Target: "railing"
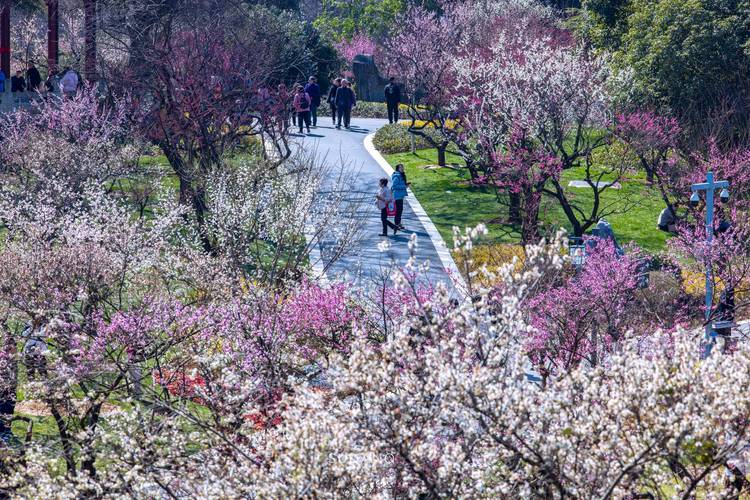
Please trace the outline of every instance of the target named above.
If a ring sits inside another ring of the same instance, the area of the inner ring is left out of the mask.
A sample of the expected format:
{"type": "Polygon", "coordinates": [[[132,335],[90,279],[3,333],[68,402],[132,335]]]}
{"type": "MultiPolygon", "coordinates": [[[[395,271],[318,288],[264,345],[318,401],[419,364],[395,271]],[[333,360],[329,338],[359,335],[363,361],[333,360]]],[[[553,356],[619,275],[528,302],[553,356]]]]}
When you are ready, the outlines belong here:
{"type": "Polygon", "coordinates": [[[583,238],[579,237],[571,236],[568,240],[568,252],[574,266],[579,269],[584,265],[586,258],[586,246],[583,238]]]}

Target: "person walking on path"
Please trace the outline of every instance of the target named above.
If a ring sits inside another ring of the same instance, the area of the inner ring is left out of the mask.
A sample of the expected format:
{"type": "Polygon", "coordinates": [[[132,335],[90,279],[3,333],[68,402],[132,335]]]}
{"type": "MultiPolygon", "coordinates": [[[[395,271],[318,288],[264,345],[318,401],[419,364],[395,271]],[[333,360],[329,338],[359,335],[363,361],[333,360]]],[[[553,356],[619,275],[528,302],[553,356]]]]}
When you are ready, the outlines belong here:
{"type": "Polygon", "coordinates": [[[6,76],[3,70],[1,68],[0,70],[0,93],[4,93],[5,91],[5,86],[6,76]]]}
{"type": "Polygon", "coordinates": [[[304,88],[300,85],[297,89],[294,99],[294,108],[297,115],[297,120],[300,134],[303,134],[303,124],[305,125],[308,133],[310,133],[310,116],[311,102],[312,100],[308,93],[305,92],[304,88]]]}
{"type": "Polygon", "coordinates": [[[401,92],[400,88],[396,82],[394,77],[391,77],[384,90],[387,106],[389,124],[397,123],[399,119],[399,105],[401,102],[401,92]]]}
{"type": "Polygon", "coordinates": [[[388,227],[392,227],[394,236],[396,234],[399,228],[393,223],[388,220],[388,204],[394,201],[392,190],[388,188],[388,178],[381,178],[379,182],[380,188],[376,196],[376,205],[381,211],[382,232],[381,236],[388,236],[388,227]]]}
{"type": "Polygon", "coordinates": [[[329,91],[327,100],[330,106],[331,112],[332,121],[334,126],[336,125],[337,114],[336,101],[336,93],[338,89],[341,85],[341,78],[336,78],[333,82],[329,91]]]}
{"type": "Polygon", "coordinates": [[[407,195],[407,187],[411,184],[407,182],[403,164],[398,164],[391,178],[392,186],[392,191],[395,202],[396,213],[394,221],[399,230],[406,230],[402,224],[402,217],[403,213],[404,199],[407,195]]]}
{"type": "Polygon", "coordinates": [[[292,128],[297,126],[297,114],[294,108],[294,99],[299,89],[300,85],[301,84],[297,83],[292,86],[290,102],[291,106],[291,114],[290,112],[292,128]]]}
{"type": "Polygon", "coordinates": [[[38,92],[42,83],[42,79],[40,74],[33,61],[28,62],[28,68],[26,73],[28,86],[28,90],[34,92],[38,92]]]}
{"type": "Polygon", "coordinates": [[[274,102],[277,107],[278,112],[279,128],[285,132],[286,132],[289,127],[289,122],[290,116],[293,112],[291,108],[291,97],[288,88],[284,83],[280,83],[277,87],[276,97],[274,102]]]}
{"type": "Polygon", "coordinates": [[[341,86],[337,89],[335,102],[337,110],[338,121],[337,122],[336,128],[340,128],[343,120],[346,129],[350,129],[351,115],[351,110],[356,104],[356,98],[354,92],[351,88],[348,80],[344,79],[343,78],[341,86]]]}
{"type": "Polygon", "coordinates": [[[26,89],[26,83],[21,71],[19,69],[11,79],[11,92],[24,92],[26,89]]]}
{"type": "Polygon", "coordinates": [[[311,99],[310,109],[312,126],[317,128],[317,111],[320,106],[321,102],[321,91],[319,86],[317,83],[317,77],[311,76],[307,84],[305,85],[304,90],[310,97],[311,99]]]}

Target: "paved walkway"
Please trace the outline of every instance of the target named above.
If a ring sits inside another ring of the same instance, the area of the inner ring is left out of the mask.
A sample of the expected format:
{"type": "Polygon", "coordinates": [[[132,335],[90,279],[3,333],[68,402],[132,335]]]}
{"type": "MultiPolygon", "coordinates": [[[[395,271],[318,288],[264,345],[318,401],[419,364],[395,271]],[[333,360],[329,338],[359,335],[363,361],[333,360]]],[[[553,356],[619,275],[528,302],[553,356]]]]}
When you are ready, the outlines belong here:
{"type": "MultiPolygon", "coordinates": [[[[343,280],[367,288],[380,283],[391,274],[394,264],[403,265],[409,258],[408,242],[412,234],[416,234],[418,239],[417,257],[419,263],[429,261],[430,269],[424,278],[432,283],[451,281],[444,267],[446,255],[443,247],[442,260],[429,233],[435,238],[434,226],[428,230],[431,224],[423,213],[416,213],[409,203],[405,203],[402,223],[407,229],[393,237],[390,228],[388,238],[381,237],[382,228],[379,210],[375,207],[374,198],[380,178],[388,176],[381,165],[370,155],[365,146],[365,138],[387,123],[387,120],[367,119],[352,119],[352,130],[334,129],[330,117],[319,117],[318,128],[312,130],[312,134],[301,140],[306,150],[314,149],[322,160],[335,167],[343,166],[353,172],[350,189],[345,197],[352,202],[361,201],[356,217],[360,218],[361,234],[346,254],[329,266],[330,245],[323,241],[313,256],[316,266],[328,267],[327,277],[332,280],[343,280]],[[390,243],[390,249],[384,252],[379,249],[379,244],[387,239],[390,243]]],[[[406,201],[415,202],[411,191],[406,201]]]]}

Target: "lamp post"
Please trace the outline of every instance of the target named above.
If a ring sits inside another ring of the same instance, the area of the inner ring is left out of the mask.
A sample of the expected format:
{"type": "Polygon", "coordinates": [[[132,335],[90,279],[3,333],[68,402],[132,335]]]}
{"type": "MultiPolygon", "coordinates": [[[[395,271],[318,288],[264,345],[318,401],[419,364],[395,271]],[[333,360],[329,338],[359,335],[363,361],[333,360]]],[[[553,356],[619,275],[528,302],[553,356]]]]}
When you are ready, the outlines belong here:
{"type": "MultiPolygon", "coordinates": [[[[710,251],[714,232],[713,226],[714,220],[714,198],[715,190],[721,189],[720,199],[723,203],[729,201],[729,181],[714,181],[713,172],[708,172],[706,182],[691,185],[692,194],[690,200],[690,205],[694,207],[697,206],[700,200],[699,191],[705,191],[706,215],[705,225],[706,229],[707,251],[710,251]]],[[[707,343],[707,355],[710,351],[710,345],[712,338],[712,331],[711,318],[713,298],[712,271],[710,260],[706,259],[706,276],[705,315],[706,322],[705,333],[705,339],[707,343]]]]}

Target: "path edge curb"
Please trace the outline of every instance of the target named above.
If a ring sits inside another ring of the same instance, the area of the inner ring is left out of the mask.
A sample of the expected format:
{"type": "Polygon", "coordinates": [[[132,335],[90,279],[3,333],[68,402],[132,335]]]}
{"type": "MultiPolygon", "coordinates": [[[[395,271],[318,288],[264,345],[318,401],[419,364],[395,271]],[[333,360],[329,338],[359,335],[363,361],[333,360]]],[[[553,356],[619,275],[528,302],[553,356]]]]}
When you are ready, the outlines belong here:
{"type": "MultiPolygon", "coordinates": [[[[448,272],[449,276],[456,284],[460,284],[463,289],[466,289],[466,284],[445,242],[432,221],[410,188],[407,188],[408,196],[406,200],[414,213],[427,232],[430,239],[435,248],[442,265],[444,269],[448,272]]],[[[375,147],[373,141],[375,133],[371,133],[366,136],[364,140],[365,149],[381,168],[389,177],[394,173],[394,170],[381,154],[375,147]]]]}

